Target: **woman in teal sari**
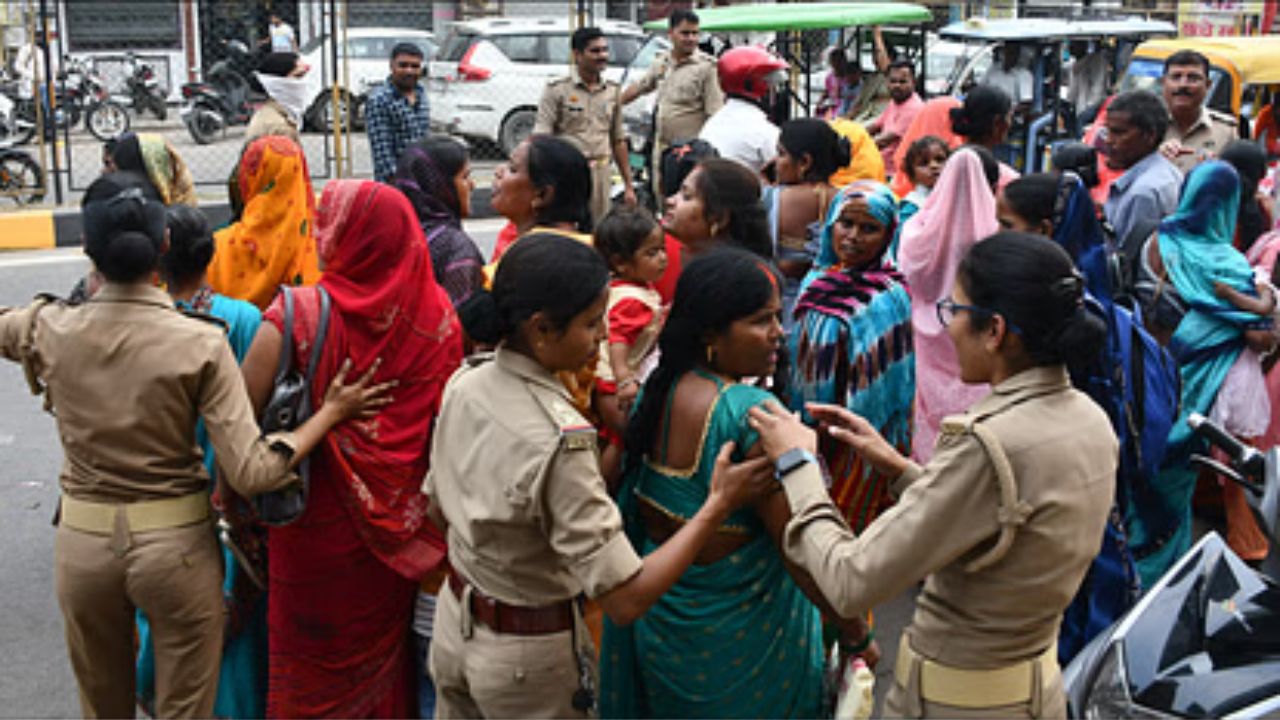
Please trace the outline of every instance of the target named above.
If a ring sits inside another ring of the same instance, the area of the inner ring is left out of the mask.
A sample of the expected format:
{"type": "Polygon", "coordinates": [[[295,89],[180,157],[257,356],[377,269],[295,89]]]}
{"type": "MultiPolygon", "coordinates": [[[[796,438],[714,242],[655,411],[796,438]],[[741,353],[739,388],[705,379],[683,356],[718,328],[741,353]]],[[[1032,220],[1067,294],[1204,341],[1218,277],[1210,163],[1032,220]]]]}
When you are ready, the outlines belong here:
{"type": "MultiPolygon", "coordinates": [[[[1143,586],[1150,587],[1192,544],[1191,502],[1197,471],[1188,464],[1190,454],[1208,449],[1192,435],[1186,419],[1193,412],[1208,415],[1228,372],[1256,331],[1266,329],[1267,320],[1222,298],[1224,288],[1234,289],[1239,296],[1257,299],[1252,268],[1233,244],[1241,184],[1236,172],[1227,162],[1209,161],[1196,166],[1186,178],[1178,210],[1162,222],[1154,239],[1145,249],[1137,294],[1152,308],[1144,308],[1148,321],[1171,316],[1153,307],[1160,302],[1171,308],[1181,305],[1184,310],[1167,346],[1179,364],[1182,386],[1180,412],[1169,435],[1166,454],[1154,484],[1156,493],[1167,504],[1169,527],[1129,526],[1130,536],[1143,586]],[[1177,293],[1175,299],[1160,296],[1171,291],[1177,293]],[[1148,293],[1143,290],[1154,283],[1155,289],[1148,293]]],[[[1265,345],[1270,339],[1263,331],[1259,341],[1265,345]]],[[[1153,329],[1157,335],[1171,327],[1153,329]]]]}
{"type": "MultiPolygon", "coordinates": [[[[815,267],[802,282],[787,346],[792,360],[789,388],[791,408],[802,413],[807,402],[839,405],[868,420],[899,452],[910,452],[911,422],[915,383],[910,298],[905,281],[885,252],[896,237],[899,204],[886,184],[863,180],[847,186],[832,201],[821,236],[821,246],[815,267]]],[[[891,479],[877,472],[842,442],[825,442],[821,449],[831,471],[831,497],[856,532],[861,532],[890,501],[888,489],[891,479]]]]}
{"type": "MultiPolygon", "coordinates": [[[[816,717],[822,706],[822,629],[819,610],[789,571],[778,548],[778,538],[790,514],[783,495],[775,492],[754,506],[735,511],[676,584],[639,620],[627,628],[606,622],[601,649],[601,717],[816,717]]],[[[741,380],[773,375],[781,349],[779,277],[759,256],[725,247],[698,258],[682,271],[670,314],[660,338],[661,361],[640,395],[626,435],[627,460],[618,500],[631,542],[645,556],[689,519],[706,497],[715,456],[723,445],[733,442],[735,459],[758,452],[755,433],[746,424],[747,411],[773,396],[741,380]]]]}

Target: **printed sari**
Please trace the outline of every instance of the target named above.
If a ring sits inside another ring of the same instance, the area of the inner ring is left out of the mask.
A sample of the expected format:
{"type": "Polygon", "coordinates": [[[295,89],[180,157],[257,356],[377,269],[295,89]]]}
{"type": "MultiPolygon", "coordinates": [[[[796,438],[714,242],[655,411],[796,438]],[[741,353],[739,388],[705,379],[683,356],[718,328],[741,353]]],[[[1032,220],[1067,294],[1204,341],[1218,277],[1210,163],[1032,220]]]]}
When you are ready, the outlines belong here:
{"type": "MultiPolygon", "coordinates": [[[[604,718],[677,717],[720,718],[759,717],[817,717],[821,710],[822,672],[822,631],[819,613],[789,575],[780,552],[751,507],[733,512],[724,525],[753,538],[735,552],[711,564],[689,566],[677,583],[634,624],[622,628],[606,620],[602,647],[600,716],[604,718]]],[[[708,413],[702,445],[692,468],[681,471],[648,459],[624,476],[618,499],[629,539],[643,557],[659,547],[647,534],[639,513],[642,502],[679,518],[691,518],[706,499],[715,459],[721,446],[732,439],[742,451],[751,449],[759,437],[746,423],[747,410],[773,397],[761,389],[741,384],[725,384],[714,376],[695,371],[718,384],[720,393],[708,413]]],[[[743,459],[740,449],[733,461],[743,459]]]]}
{"type": "Polygon", "coordinates": [[[192,176],[180,155],[164,137],[155,133],[126,133],[117,140],[112,156],[117,168],[146,175],[166,206],[178,204],[197,206],[192,176]]]}
{"type": "MultiPolygon", "coordinates": [[[[410,717],[416,710],[410,626],[419,579],[444,562],[444,537],[427,521],[427,499],[418,489],[427,471],[431,431],[447,379],[462,361],[461,333],[448,296],[435,281],[427,247],[409,200],[391,187],[370,181],[333,181],[325,187],[318,224],[319,246],[327,270],[320,284],[332,298],[329,331],[312,387],[313,397],[321,397],[344,361],[350,358],[353,378],[381,359],[376,381],[397,380],[394,401],[369,420],[342,423],[331,431],[311,459],[311,486],[307,509],[298,522],[270,530],[268,716],[273,717],[410,717]]],[[[295,362],[306,362],[318,320],[318,292],[299,290],[295,325],[295,362]]],[[[278,301],[267,311],[266,320],[281,328],[282,308],[278,301]]]]}
{"type": "Polygon", "coordinates": [[[239,220],[215,234],[215,254],[208,271],[210,285],[220,294],[250,302],[265,309],[275,296],[279,285],[314,285],[320,277],[313,232],[315,200],[304,153],[296,143],[282,136],[264,136],[250,143],[245,149],[234,177],[233,190],[243,207],[239,220]]]}
{"type": "MultiPolygon", "coordinates": [[[[840,405],[867,419],[899,452],[909,452],[915,379],[911,326],[911,302],[904,279],[887,258],[887,250],[897,231],[897,204],[889,188],[878,182],[862,181],[845,188],[833,201],[823,229],[821,247],[816,266],[804,281],[794,314],[795,325],[787,343],[792,360],[790,384],[792,410],[804,412],[804,403],[816,402],[840,405]],[[880,254],[861,269],[842,268],[833,245],[833,228],[846,205],[855,200],[865,201],[872,216],[886,228],[886,238],[880,254]]],[[[862,531],[890,501],[888,489],[891,479],[878,472],[843,443],[833,442],[822,448],[832,477],[831,496],[856,533],[862,531]]]]}

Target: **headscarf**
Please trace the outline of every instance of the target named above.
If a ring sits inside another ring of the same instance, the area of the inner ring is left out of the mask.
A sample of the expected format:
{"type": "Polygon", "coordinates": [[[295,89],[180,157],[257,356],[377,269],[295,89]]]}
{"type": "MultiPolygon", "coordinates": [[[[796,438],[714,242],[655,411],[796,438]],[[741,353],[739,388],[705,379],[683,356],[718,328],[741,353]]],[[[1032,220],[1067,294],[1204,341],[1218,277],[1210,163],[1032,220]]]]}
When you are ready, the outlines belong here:
{"type": "Polygon", "coordinates": [[[1109,307],[1113,292],[1109,265],[1107,241],[1097,217],[1097,213],[1088,189],[1077,174],[1067,171],[1061,174],[1052,219],[1054,230],[1053,239],[1066,250],[1085,278],[1087,289],[1093,297],[1109,307]]]}
{"type": "Polygon", "coordinates": [[[998,231],[994,196],[984,173],[981,160],[973,150],[961,149],[949,158],[934,188],[919,211],[904,224],[900,234],[898,264],[911,290],[913,337],[917,363],[916,432],[913,441],[913,457],[923,463],[931,457],[938,430],[944,417],[962,412],[986,394],[988,385],[964,385],[959,378],[959,367],[954,347],[945,329],[936,318],[936,302],[950,297],[961,258],[974,244],[998,231]]]}
{"type": "Polygon", "coordinates": [[[215,234],[216,250],[209,268],[209,282],[216,292],[266,308],[280,285],[312,285],[320,278],[313,232],[315,201],[305,156],[297,144],[284,136],[264,136],[253,141],[246,147],[234,178],[234,186],[244,206],[239,221],[215,234]]]}
{"type": "Polygon", "coordinates": [[[144,174],[148,177],[165,205],[183,204],[193,206],[197,204],[192,177],[184,161],[174,148],[163,136],[153,133],[126,133],[117,140],[112,151],[112,158],[118,169],[144,174]]]}
{"type": "Polygon", "coordinates": [[[963,139],[951,130],[950,110],[961,105],[959,100],[950,96],[943,96],[926,101],[904,134],[894,154],[894,166],[899,170],[892,180],[891,189],[900,198],[904,197],[912,190],[912,184],[905,171],[905,158],[907,151],[916,140],[927,135],[934,135],[944,140],[950,148],[954,149],[963,144],[963,139]]]}
{"type": "Polygon", "coordinates": [[[407,148],[398,160],[396,173],[390,183],[407,197],[417,216],[428,242],[436,279],[449,295],[455,307],[468,298],[477,289],[483,286],[483,258],[474,242],[461,227],[461,205],[453,178],[443,171],[423,146],[416,143],[407,148]]]}
{"type": "Polygon", "coordinates": [[[406,578],[416,579],[437,566],[444,556],[444,539],[426,519],[426,496],[417,490],[428,468],[431,429],[439,408],[446,382],[462,360],[462,335],[449,298],[435,281],[429,253],[412,207],[402,194],[375,181],[339,180],[328,183],[321,198],[317,242],[327,271],[319,283],[333,299],[329,334],[312,386],[313,397],[321,397],[344,361],[350,359],[354,372],[363,372],[379,358],[382,362],[376,381],[397,380],[394,402],[384,407],[373,421],[342,423],[324,438],[328,456],[347,486],[342,496],[362,537],[375,555],[406,578]]]}
{"type": "Polygon", "coordinates": [[[862,125],[846,118],[841,117],[828,121],[832,128],[840,135],[849,141],[851,153],[851,159],[849,164],[837,170],[829,179],[830,184],[838,188],[860,180],[873,180],[883,183],[885,179],[885,171],[883,158],[873,139],[862,125]]]}
{"type": "Polygon", "coordinates": [[[1256,293],[1252,270],[1244,256],[1232,245],[1238,212],[1241,184],[1238,174],[1230,164],[1219,160],[1198,164],[1186,178],[1177,210],[1160,223],[1158,231],[1160,255],[1170,279],[1187,305],[1223,319],[1233,319],[1246,323],[1257,320],[1257,316],[1236,309],[1214,293],[1214,281],[1220,281],[1248,294],[1256,293]]]}
{"type": "MultiPolygon", "coordinates": [[[[789,388],[792,407],[803,413],[805,402],[833,403],[847,408],[869,421],[886,440],[905,453],[910,449],[913,399],[915,391],[911,325],[911,301],[903,276],[894,268],[887,251],[897,227],[897,202],[887,185],[873,181],[859,181],[842,190],[833,201],[825,222],[817,265],[807,276],[794,312],[795,324],[787,339],[791,359],[789,388]],[[833,228],[845,207],[855,200],[865,201],[870,214],[887,230],[881,254],[859,268],[840,268],[833,244],[833,228]]],[[[865,527],[888,502],[888,478],[844,448],[829,449],[826,458],[832,471],[831,496],[856,532],[865,527]]]]}

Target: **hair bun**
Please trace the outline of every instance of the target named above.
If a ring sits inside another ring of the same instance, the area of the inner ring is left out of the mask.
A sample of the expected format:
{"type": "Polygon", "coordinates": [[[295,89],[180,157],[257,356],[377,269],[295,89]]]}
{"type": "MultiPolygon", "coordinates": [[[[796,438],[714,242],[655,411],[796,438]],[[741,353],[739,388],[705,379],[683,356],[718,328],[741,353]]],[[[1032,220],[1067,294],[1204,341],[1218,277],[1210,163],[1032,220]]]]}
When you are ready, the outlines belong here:
{"type": "Polygon", "coordinates": [[[849,139],[843,135],[839,135],[837,141],[837,147],[836,158],[838,168],[846,168],[852,161],[852,148],[849,139]]]}
{"type": "Polygon", "coordinates": [[[505,335],[501,317],[494,297],[488,290],[478,289],[463,302],[457,309],[459,319],[467,335],[478,342],[491,345],[498,343],[505,335]]]}

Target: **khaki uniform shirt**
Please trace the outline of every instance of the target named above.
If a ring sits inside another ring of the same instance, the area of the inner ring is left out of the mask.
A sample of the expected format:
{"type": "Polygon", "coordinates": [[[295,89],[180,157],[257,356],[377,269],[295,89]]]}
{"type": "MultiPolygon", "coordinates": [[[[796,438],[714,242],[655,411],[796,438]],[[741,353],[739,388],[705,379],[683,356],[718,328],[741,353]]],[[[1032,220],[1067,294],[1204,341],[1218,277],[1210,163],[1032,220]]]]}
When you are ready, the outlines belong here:
{"type": "Polygon", "coordinates": [[[642,563],[622,530],[621,515],[607,492],[598,466],[596,430],[572,407],[569,394],[558,378],[524,355],[501,347],[496,353],[471,357],[452,377],[446,389],[433,440],[430,470],[422,488],[446,520],[450,565],[485,594],[512,605],[542,606],[584,594],[595,599],[639,573],[642,563]]]}
{"type": "Polygon", "coordinates": [[[237,492],[249,496],[280,488],[297,479],[286,467],[294,446],[291,433],[261,438],[244,382],[221,324],[189,317],[174,307],[166,292],[150,286],[108,284],[89,302],[76,306],[59,303],[0,309],[0,356],[29,365],[43,384],[56,417],[65,455],[60,481],[63,491],[74,498],[93,502],[120,503],[176,497],[209,490],[209,481],[195,437],[196,420],[203,418],[223,476],[237,492]]]}
{"type": "Polygon", "coordinates": [[[644,76],[637,82],[642,94],[658,89],[656,136],[660,150],[679,140],[697,138],[704,123],[724,105],[724,97],[718,81],[716,60],[701,51],[696,51],[693,55],[675,63],[669,53],[659,55],[644,76]]]}
{"type": "Polygon", "coordinates": [[[793,515],[783,534],[786,555],[810,573],[825,596],[843,616],[860,615],[926,577],[908,633],[913,649],[925,658],[953,667],[980,670],[1000,667],[1033,658],[1054,642],[1062,616],[1099,548],[1113,497],[1118,445],[1107,416],[1087,396],[1071,388],[1064,368],[1042,367],[1026,371],[1002,382],[965,414],[945,419],[934,457],[925,469],[912,465],[898,483],[909,483],[896,504],[856,538],[831,502],[819,470],[813,465],[798,470],[783,481],[793,515]],[[1028,513],[1003,556],[979,570],[966,567],[992,550],[1000,533],[1001,493],[990,458],[968,423],[981,424],[993,432],[1008,457],[1019,497],[1028,513]]]}
{"type": "Polygon", "coordinates": [[[602,79],[594,88],[588,88],[574,67],[569,77],[550,80],[542,92],[534,133],[553,134],[564,138],[575,144],[591,162],[608,161],[616,143],[625,139],[622,121],[619,84],[614,81],[602,79]]]}
{"type": "Polygon", "coordinates": [[[1200,116],[1186,133],[1181,132],[1172,119],[1164,137],[1164,141],[1177,140],[1185,147],[1196,152],[1180,155],[1171,162],[1185,175],[1201,162],[1217,156],[1227,144],[1239,138],[1237,122],[1230,116],[1202,107],[1200,116]]]}

